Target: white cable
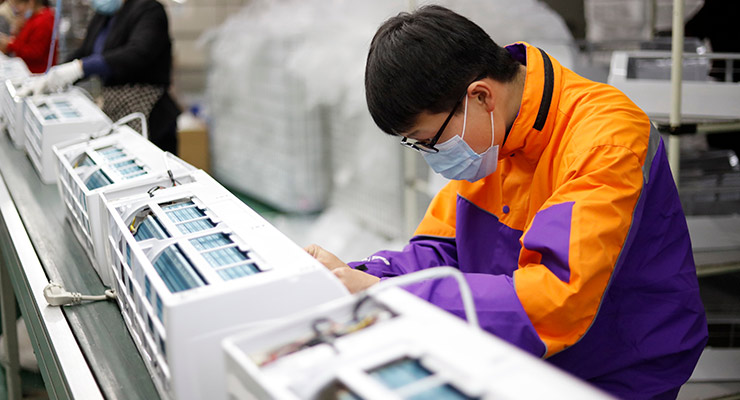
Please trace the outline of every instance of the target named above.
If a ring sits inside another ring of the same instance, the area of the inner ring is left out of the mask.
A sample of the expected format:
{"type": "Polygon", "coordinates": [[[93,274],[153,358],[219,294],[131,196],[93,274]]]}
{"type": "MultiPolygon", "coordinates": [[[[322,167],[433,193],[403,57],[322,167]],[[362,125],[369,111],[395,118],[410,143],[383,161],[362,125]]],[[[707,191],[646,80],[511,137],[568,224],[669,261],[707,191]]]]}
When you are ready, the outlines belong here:
{"type": "Polygon", "coordinates": [[[448,266],[442,266],[422,270],[388,279],[370,287],[366,292],[369,296],[391,287],[403,286],[421,281],[451,277],[455,278],[458,284],[462,301],[465,311],[466,318],[469,324],[475,328],[480,328],[471,290],[462,273],[458,269],[448,266]]]}
{"type": "Polygon", "coordinates": [[[142,126],[142,130],[141,134],[144,138],[148,140],[148,126],[144,114],[139,112],[135,112],[127,115],[114,122],[110,125],[94,133],[89,136],[89,140],[95,139],[109,135],[115,132],[118,127],[122,126],[131,121],[137,119],[141,121],[142,126]]]}
{"type": "Polygon", "coordinates": [[[44,289],[43,292],[45,298],[48,304],[52,306],[75,305],[81,304],[84,301],[98,301],[116,299],[116,291],[113,289],[107,289],[103,295],[83,295],[77,292],[67,292],[62,285],[51,281],[44,289]]]}
{"type": "Polygon", "coordinates": [[[112,124],[116,127],[121,126],[138,118],[141,122],[141,134],[144,138],[148,140],[148,127],[146,117],[143,113],[139,112],[134,112],[123,117],[112,124]]]}
{"type": "Polygon", "coordinates": [[[171,154],[168,152],[164,152],[162,158],[163,156],[163,160],[165,168],[167,171],[171,171],[168,159],[168,154],[171,154]]]}

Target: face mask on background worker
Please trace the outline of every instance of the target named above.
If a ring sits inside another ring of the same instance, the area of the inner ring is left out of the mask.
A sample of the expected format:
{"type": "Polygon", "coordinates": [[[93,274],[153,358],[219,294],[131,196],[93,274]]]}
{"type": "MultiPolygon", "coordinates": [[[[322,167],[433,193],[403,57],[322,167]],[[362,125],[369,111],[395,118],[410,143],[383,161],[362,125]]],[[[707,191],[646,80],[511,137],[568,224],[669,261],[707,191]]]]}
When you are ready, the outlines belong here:
{"type": "Polygon", "coordinates": [[[112,15],[119,10],[122,4],[122,0],[92,0],[92,6],[95,11],[103,15],[112,15]]]}
{"type": "Polygon", "coordinates": [[[464,140],[467,120],[468,100],[466,95],[462,134],[456,135],[444,142],[436,145],[438,152],[434,153],[421,153],[426,161],[433,170],[448,179],[457,180],[466,180],[474,182],[494,172],[497,167],[499,145],[494,145],[494,133],[493,114],[490,112],[491,122],[491,146],[481,154],[476,153],[464,140]]]}

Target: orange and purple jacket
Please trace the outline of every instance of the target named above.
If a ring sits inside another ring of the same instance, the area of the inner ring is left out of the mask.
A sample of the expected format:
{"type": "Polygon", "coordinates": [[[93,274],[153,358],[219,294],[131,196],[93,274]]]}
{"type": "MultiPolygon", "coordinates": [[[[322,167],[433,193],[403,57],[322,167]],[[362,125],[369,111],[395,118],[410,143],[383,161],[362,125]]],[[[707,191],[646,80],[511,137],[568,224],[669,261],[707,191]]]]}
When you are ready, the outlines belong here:
{"type": "MultiPolygon", "coordinates": [[[[499,153],[497,171],[477,182],[451,181],[434,198],[410,243],[400,252],[382,251],[362,263],[370,274],[383,278],[446,264],[461,269],[471,287],[480,322],[486,330],[618,396],[631,399],[675,396],[680,386],[688,379],[706,342],[707,330],[686,221],[667,161],[662,140],[645,114],[616,88],[582,78],[539,49],[523,42],[506,47],[513,57],[526,66],[526,82],[519,113],[499,153]]],[[[412,284],[407,290],[461,317],[465,314],[456,283],[451,279],[412,284]]]]}

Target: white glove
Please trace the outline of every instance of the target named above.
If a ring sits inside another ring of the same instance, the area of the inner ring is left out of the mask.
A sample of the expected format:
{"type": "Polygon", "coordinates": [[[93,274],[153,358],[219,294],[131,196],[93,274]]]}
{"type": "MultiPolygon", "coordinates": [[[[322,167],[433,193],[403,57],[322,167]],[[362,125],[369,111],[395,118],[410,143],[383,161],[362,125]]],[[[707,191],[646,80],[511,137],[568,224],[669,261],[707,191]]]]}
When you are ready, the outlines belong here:
{"type": "Polygon", "coordinates": [[[18,95],[24,97],[30,95],[38,95],[47,92],[51,92],[58,91],[73,83],[84,76],[81,60],[75,60],[70,62],[52,67],[46,74],[34,77],[25,82],[18,91],[18,95]]]}
{"type": "Polygon", "coordinates": [[[60,90],[82,78],[84,74],[81,60],[72,60],[74,61],[52,67],[47,73],[45,77],[46,79],[46,89],[52,92],[60,90]]]}
{"type": "Polygon", "coordinates": [[[38,94],[42,93],[46,86],[46,75],[36,75],[28,78],[21,85],[16,92],[16,95],[20,97],[27,97],[31,95],[38,94]]]}

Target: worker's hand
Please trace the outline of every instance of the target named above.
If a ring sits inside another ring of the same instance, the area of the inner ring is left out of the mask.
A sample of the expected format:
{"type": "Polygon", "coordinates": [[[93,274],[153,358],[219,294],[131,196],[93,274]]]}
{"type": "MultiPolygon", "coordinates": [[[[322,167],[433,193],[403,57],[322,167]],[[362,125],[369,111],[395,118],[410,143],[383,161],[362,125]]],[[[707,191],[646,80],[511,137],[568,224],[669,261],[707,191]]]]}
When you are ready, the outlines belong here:
{"type": "Polygon", "coordinates": [[[379,278],[361,271],[353,269],[333,254],[329,252],[317,245],[313,244],[306,247],[305,250],[313,257],[334,273],[334,274],[347,288],[352,294],[364,290],[378,282],[379,278]]]}
{"type": "Polygon", "coordinates": [[[81,60],[75,60],[70,62],[52,67],[46,74],[31,77],[25,82],[17,92],[17,96],[26,97],[32,95],[34,96],[46,93],[55,92],[60,90],[73,83],[84,76],[81,60]]]}
{"type": "Polygon", "coordinates": [[[81,60],[74,60],[70,62],[52,67],[47,73],[45,77],[46,79],[46,90],[53,92],[63,89],[67,86],[72,84],[83,77],[84,74],[81,60]]]}
{"type": "Polygon", "coordinates": [[[12,38],[4,34],[0,33],[0,51],[3,53],[7,54],[7,48],[9,43],[11,39],[12,38]]]}
{"type": "Polygon", "coordinates": [[[349,268],[348,265],[343,262],[337,257],[333,254],[327,251],[321,247],[315,244],[312,244],[304,248],[311,256],[320,262],[326,267],[331,270],[339,268],[349,268]]]}
{"type": "Polygon", "coordinates": [[[33,75],[25,80],[21,86],[17,91],[16,94],[21,97],[25,97],[42,94],[48,92],[47,87],[47,75],[33,75]]]}
{"type": "Polygon", "coordinates": [[[344,267],[336,268],[332,270],[334,274],[345,286],[352,294],[357,293],[366,289],[379,282],[380,278],[374,276],[358,270],[353,269],[348,266],[344,267]]]}
{"type": "Polygon", "coordinates": [[[32,95],[39,94],[43,93],[46,87],[46,75],[39,75],[27,78],[16,92],[16,95],[20,97],[27,97],[32,95]]]}

